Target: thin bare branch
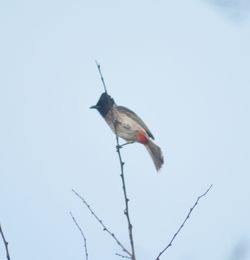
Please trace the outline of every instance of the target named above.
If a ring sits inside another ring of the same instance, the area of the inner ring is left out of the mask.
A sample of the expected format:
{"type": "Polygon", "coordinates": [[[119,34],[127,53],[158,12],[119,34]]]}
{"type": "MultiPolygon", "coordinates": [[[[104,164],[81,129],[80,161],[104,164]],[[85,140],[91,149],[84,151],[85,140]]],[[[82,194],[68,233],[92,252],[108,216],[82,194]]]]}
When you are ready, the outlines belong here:
{"type": "Polygon", "coordinates": [[[210,186],[203,194],[198,197],[194,205],[190,209],[188,214],[179,228],[172,238],[168,245],[160,252],[156,259],[156,260],[160,260],[161,255],[171,246],[172,246],[172,244],[175,239],[181,230],[184,226],[186,222],[189,218],[191,214],[194,209],[198,204],[199,200],[203,197],[209,192],[213,185],[210,185],[210,186]]]}
{"type": "Polygon", "coordinates": [[[88,209],[90,212],[99,223],[102,227],[104,232],[105,230],[116,242],[121,248],[124,252],[126,252],[131,258],[132,256],[132,255],[122,244],[118,239],[115,234],[110,231],[103,222],[95,213],[92,209],[91,207],[82,196],[80,196],[73,188],[72,191],[83,203],[88,209]]]}
{"type": "MultiPolygon", "coordinates": [[[[129,208],[128,204],[129,200],[127,195],[125,179],[124,174],[124,165],[125,163],[123,162],[120,150],[122,146],[120,146],[119,142],[119,138],[117,132],[116,125],[117,123],[112,113],[112,117],[115,131],[116,141],[116,147],[119,159],[121,172],[120,176],[122,181],[123,195],[124,195],[125,207],[124,213],[126,217],[128,225],[128,229],[129,237],[131,248],[132,253],[131,258],[132,260],[136,260],[135,253],[134,241],[133,236],[133,227],[131,223],[129,212],[129,208]]],[[[97,68],[98,68],[103,85],[106,93],[107,93],[107,89],[105,83],[101,70],[100,64],[96,61],[97,68]]]]}
{"type": "Polygon", "coordinates": [[[10,257],[8,247],[8,243],[5,238],[1,225],[0,223],[0,233],[2,237],[2,239],[4,243],[6,254],[6,256],[7,260],[10,260],[10,257]]]}
{"type": "Polygon", "coordinates": [[[129,200],[127,195],[125,179],[124,174],[124,164],[125,164],[122,160],[121,153],[120,151],[121,147],[119,143],[119,138],[117,134],[116,127],[116,122],[114,122],[114,130],[115,128],[117,147],[116,145],[120,164],[121,172],[120,176],[122,180],[122,184],[123,192],[125,203],[125,208],[124,213],[127,219],[128,227],[129,237],[132,253],[132,258],[130,259],[134,260],[136,259],[135,256],[135,252],[133,234],[133,227],[131,223],[129,212],[129,208],[128,204],[129,200]]]}
{"type": "MultiPolygon", "coordinates": [[[[128,223],[129,238],[131,246],[132,254],[124,247],[114,234],[108,229],[107,228],[102,221],[95,213],[90,206],[83,197],[81,197],[75,190],[71,190],[76,194],[74,195],[78,196],[87,207],[91,213],[101,225],[102,226],[104,231],[105,231],[113,237],[113,238],[122,249],[125,253],[126,252],[129,256],[130,257],[119,254],[115,254],[117,255],[124,258],[128,258],[133,260],[137,260],[135,258],[135,253],[134,246],[132,229],[133,227],[130,220],[128,203],[129,199],[128,200],[125,183],[124,173],[123,169],[124,163],[122,160],[120,150],[121,147],[119,143],[119,138],[117,134],[116,127],[116,123],[113,116],[112,115],[113,119],[117,145],[116,146],[121,168],[121,175],[123,191],[125,202],[125,207],[124,213],[127,219],[128,223]]],[[[104,89],[105,92],[108,93],[107,90],[103,75],[102,74],[101,67],[97,60],[95,62],[99,72],[104,89]]],[[[80,227],[78,225],[72,215],[73,220],[80,230],[81,231],[80,227]]]]}
{"type": "Polygon", "coordinates": [[[88,260],[88,255],[87,244],[87,240],[81,228],[73,215],[71,211],[70,214],[72,218],[73,221],[80,232],[83,238],[84,242],[85,256],[86,260],[88,260]]]}
{"type": "Polygon", "coordinates": [[[105,92],[108,93],[107,90],[105,82],[101,71],[101,67],[97,60],[95,60],[95,62],[97,66],[101,79],[105,92]]]}

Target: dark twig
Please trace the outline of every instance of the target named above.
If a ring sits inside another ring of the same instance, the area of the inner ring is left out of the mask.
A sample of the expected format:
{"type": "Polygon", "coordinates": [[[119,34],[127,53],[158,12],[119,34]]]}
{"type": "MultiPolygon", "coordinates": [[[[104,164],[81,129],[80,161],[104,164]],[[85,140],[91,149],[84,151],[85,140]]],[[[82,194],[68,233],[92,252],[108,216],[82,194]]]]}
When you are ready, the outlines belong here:
{"type": "Polygon", "coordinates": [[[1,225],[0,223],[0,233],[2,237],[2,239],[4,243],[6,254],[7,260],[10,260],[10,257],[8,247],[8,243],[5,238],[1,225]]]}
{"type": "MultiPolygon", "coordinates": [[[[112,116],[114,127],[116,138],[116,147],[119,159],[121,171],[120,177],[121,175],[123,192],[125,203],[125,208],[124,213],[127,219],[128,227],[129,237],[131,248],[132,253],[131,258],[133,260],[135,260],[135,250],[134,246],[133,233],[132,231],[133,227],[131,223],[129,212],[129,208],[128,204],[129,200],[127,194],[125,182],[124,171],[124,164],[125,164],[122,160],[121,154],[120,150],[122,146],[120,146],[119,142],[119,138],[117,132],[117,123],[113,115],[112,113],[112,116]]],[[[105,92],[107,93],[107,91],[104,79],[101,70],[100,65],[97,61],[96,63],[97,67],[98,68],[105,92]]]]}
{"type": "Polygon", "coordinates": [[[116,122],[114,122],[114,127],[116,135],[117,149],[117,151],[119,159],[121,171],[121,174],[120,174],[122,181],[122,185],[124,197],[125,203],[125,208],[124,213],[127,219],[128,225],[129,238],[132,252],[132,258],[130,259],[134,260],[136,259],[135,256],[134,242],[133,237],[133,233],[132,231],[133,227],[131,223],[129,212],[129,208],[128,204],[129,200],[127,194],[125,181],[124,172],[124,164],[125,164],[122,160],[122,159],[120,151],[119,137],[118,137],[116,129],[116,122]]]}
{"type": "Polygon", "coordinates": [[[131,257],[132,257],[131,253],[127,250],[117,238],[114,233],[111,232],[106,226],[103,222],[95,213],[90,206],[83,197],[78,194],[73,188],[72,191],[80,200],[81,198],[81,200],[88,209],[90,212],[99,223],[102,227],[104,232],[105,230],[116,242],[121,248],[124,252],[125,252],[131,257]]]}
{"type": "Polygon", "coordinates": [[[132,258],[118,253],[116,253],[116,255],[122,258],[130,259],[132,258]]]}
{"type": "Polygon", "coordinates": [[[88,255],[87,244],[87,240],[81,228],[74,217],[71,211],[70,214],[72,218],[73,221],[80,232],[82,236],[84,241],[84,245],[86,260],[88,260],[88,255]]]}
{"type": "Polygon", "coordinates": [[[98,64],[97,59],[95,62],[97,66],[101,79],[105,92],[108,93],[107,91],[105,82],[101,71],[101,67],[99,63],[98,64]]]}
{"type": "Polygon", "coordinates": [[[156,259],[156,260],[160,260],[160,256],[171,246],[172,246],[172,243],[175,239],[181,230],[184,226],[186,222],[189,218],[191,214],[194,209],[198,204],[199,200],[203,197],[209,192],[212,187],[212,185],[210,185],[210,186],[206,191],[206,192],[199,196],[196,201],[194,205],[192,206],[194,207],[191,207],[189,212],[185,219],[177,231],[174,235],[169,243],[159,254],[156,259]]]}

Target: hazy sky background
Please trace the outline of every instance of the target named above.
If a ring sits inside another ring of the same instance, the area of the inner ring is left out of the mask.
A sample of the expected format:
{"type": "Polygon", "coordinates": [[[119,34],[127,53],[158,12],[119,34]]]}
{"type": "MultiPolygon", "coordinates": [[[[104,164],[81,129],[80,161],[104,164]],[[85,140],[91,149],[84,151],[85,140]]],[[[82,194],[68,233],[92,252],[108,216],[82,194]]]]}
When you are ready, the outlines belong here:
{"type": "MultiPolygon", "coordinates": [[[[108,89],[118,104],[124,105],[132,109],[142,117],[156,138],[156,143],[162,147],[166,161],[161,173],[157,173],[144,147],[138,144],[128,146],[121,151],[125,162],[125,170],[138,260],[154,260],[160,250],[164,248],[178,228],[196,199],[213,182],[214,188],[200,203],[177,239],[161,259],[184,260],[244,260],[250,258],[250,188],[249,148],[250,144],[249,100],[250,94],[250,40],[249,1],[182,0],[172,1],[47,1],[0,1],[0,121],[0,220],[9,244],[11,259],[42,260],[48,259],[73,260],[84,259],[83,242],[69,215],[69,210],[74,213],[87,238],[90,260],[119,259],[114,253],[121,252],[112,239],[105,234],[87,210],[71,192],[72,187],[85,197],[105,223],[128,245],[126,221],[122,213],[124,208],[114,136],[98,113],[89,109],[98,99],[103,90],[94,59],[101,63],[108,89]]],[[[0,240],[0,259],[5,259],[4,248],[0,240]]]]}

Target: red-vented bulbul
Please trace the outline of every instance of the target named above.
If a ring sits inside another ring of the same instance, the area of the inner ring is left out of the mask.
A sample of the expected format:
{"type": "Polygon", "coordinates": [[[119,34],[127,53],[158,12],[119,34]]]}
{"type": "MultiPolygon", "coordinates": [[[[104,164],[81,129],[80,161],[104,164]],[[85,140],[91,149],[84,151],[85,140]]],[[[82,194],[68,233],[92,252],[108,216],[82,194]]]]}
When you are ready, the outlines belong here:
{"type": "Polygon", "coordinates": [[[112,97],[105,92],[104,92],[99,99],[96,105],[90,107],[97,109],[102,116],[113,131],[115,133],[120,137],[124,139],[129,143],[138,142],[144,145],[148,151],[153,161],[157,171],[160,169],[164,161],[162,153],[160,147],[155,144],[151,139],[155,139],[153,135],[144,122],[132,111],[125,107],[116,105],[112,97]]]}

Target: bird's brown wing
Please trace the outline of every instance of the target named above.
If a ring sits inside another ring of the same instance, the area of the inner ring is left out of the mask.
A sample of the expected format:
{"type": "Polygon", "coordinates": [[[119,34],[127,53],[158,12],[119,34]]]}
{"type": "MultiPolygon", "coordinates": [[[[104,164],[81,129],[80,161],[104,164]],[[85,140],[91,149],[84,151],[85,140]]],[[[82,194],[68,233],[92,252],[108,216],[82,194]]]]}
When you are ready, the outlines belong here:
{"type": "Polygon", "coordinates": [[[127,115],[131,118],[138,122],[141,127],[143,127],[146,131],[149,136],[153,139],[154,139],[154,137],[150,130],[149,129],[143,121],[139,116],[129,109],[125,107],[121,106],[118,106],[116,107],[118,111],[127,115]]]}

